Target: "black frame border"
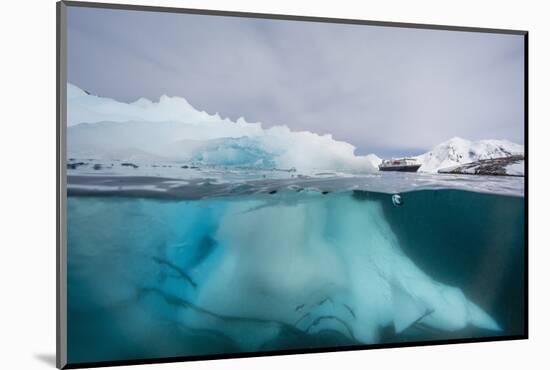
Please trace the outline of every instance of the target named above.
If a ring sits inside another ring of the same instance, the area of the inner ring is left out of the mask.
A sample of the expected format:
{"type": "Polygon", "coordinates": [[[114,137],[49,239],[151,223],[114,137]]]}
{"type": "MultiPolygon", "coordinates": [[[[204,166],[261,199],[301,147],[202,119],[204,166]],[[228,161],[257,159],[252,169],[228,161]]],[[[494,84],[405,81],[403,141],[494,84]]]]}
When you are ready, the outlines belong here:
{"type": "Polygon", "coordinates": [[[524,30],[501,29],[379,21],[337,18],[215,10],[91,2],[62,0],[56,3],[56,46],[57,50],[56,73],[56,119],[57,123],[56,148],[56,225],[57,229],[56,268],[56,366],[60,369],[69,369],[197,361],[242,358],[352,351],[392,348],[507,341],[514,340],[524,340],[529,338],[529,272],[528,268],[529,254],[528,232],[529,204],[528,192],[529,184],[529,148],[528,113],[529,109],[528,58],[528,31],[524,30]],[[65,161],[66,97],[66,7],[79,7],[134,11],[157,12],[248,18],[358,25],[484,33],[519,35],[524,37],[524,145],[525,149],[524,204],[524,324],[524,333],[520,335],[449,339],[331,347],[321,348],[311,348],[191,356],[185,356],[77,363],[67,363],[66,322],[66,274],[64,266],[66,262],[66,243],[65,212],[64,208],[66,196],[65,161]]]}

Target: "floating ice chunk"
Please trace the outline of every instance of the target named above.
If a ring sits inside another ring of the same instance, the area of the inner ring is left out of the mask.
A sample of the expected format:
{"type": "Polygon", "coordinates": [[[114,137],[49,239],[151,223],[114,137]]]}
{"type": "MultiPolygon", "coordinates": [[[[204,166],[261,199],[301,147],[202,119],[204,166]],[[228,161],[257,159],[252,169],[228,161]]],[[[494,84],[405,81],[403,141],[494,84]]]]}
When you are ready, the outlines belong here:
{"type": "Polygon", "coordinates": [[[401,206],[403,203],[401,196],[399,194],[395,194],[393,195],[392,196],[392,201],[393,205],[397,206],[401,206]]]}

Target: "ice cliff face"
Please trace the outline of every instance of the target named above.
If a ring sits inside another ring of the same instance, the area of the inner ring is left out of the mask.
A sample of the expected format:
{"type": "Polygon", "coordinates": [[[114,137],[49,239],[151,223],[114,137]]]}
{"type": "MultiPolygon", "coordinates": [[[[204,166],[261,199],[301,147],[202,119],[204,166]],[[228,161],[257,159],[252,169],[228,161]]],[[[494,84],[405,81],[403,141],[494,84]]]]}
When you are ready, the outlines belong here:
{"type": "Polygon", "coordinates": [[[234,122],[220,117],[196,110],[183,98],[162,96],[158,102],[141,99],[129,104],[91,95],[76,86],[68,84],[68,156],[83,156],[108,159],[126,159],[133,156],[186,161],[194,161],[200,164],[211,165],[289,169],[342,170],[354,172],[372,172],[377,170],[378,157],[374,156],[356,156],[354,145],[333,139],[330,134],[322,135],[306,131],[292,131],[286,126],[277,126],[266,129],[259,123],[250,123],[241,118],[234,122]]]}
{"type": "Polygon", "coordinates": [[[420,172],[437,173],[438,170],[481,160],[508,157],[514,155],[524,154],[524,146],[504,140],[489,140],[471,141],[456,137],[435,146],[430,152],[415,157],[422,165],[419,170],[420,172]]]}

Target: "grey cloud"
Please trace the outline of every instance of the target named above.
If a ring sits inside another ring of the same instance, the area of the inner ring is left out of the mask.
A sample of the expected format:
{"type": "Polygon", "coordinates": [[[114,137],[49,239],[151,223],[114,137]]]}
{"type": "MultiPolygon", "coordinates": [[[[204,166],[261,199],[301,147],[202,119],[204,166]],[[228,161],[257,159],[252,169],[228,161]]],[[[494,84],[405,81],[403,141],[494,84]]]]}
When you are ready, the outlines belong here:
{"type": "Polygon", "coordinates": [[[283,123],[294,129],[333,134],[335,138],[352,143],[363,153],[374,151],[385,153],[422,151],[455,135],[470,139],[497,138],[523,143],[523,37],[514,35],[490,34],[256,19],[78,8],[69,8],[68,76],[70,81],[96,94],[130,102],[144,96],[154,101],[162,94],[182,96],[197,108],[235,119],[243,115],[248,121],[261,121],[267,127],[283,123]]]}

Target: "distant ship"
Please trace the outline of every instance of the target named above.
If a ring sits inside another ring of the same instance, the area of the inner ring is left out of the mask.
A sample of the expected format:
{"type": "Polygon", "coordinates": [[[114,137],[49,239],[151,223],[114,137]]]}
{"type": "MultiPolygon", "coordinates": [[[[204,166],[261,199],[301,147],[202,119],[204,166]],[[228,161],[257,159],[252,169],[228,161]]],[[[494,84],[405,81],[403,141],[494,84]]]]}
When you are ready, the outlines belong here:
{"type": "Polygon", "coordinates": [[[379,166],[379,171],[390,171],[411,172],[417,172],[421,165],[422,164],[418,164],[417,160],[413,158],[403,158],[399,159],[383,160],[379,166]]]}

